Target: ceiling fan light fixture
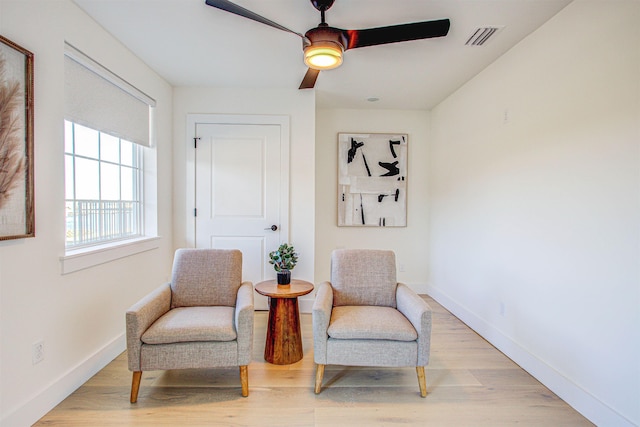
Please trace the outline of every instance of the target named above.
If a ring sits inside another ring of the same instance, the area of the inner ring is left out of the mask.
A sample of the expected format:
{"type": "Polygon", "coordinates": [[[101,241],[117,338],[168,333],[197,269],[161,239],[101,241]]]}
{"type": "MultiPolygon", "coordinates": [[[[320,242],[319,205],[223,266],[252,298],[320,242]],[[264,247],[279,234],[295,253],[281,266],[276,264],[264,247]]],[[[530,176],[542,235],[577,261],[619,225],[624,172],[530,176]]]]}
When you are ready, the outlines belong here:
{"type": "Polygon", "coordinates": [[[343,61],[343,49],[339,44],[331,42],[317,42],[304,48],[304,63],[310,68],[318,70],[327,70],[339,67],[343,61]]]}

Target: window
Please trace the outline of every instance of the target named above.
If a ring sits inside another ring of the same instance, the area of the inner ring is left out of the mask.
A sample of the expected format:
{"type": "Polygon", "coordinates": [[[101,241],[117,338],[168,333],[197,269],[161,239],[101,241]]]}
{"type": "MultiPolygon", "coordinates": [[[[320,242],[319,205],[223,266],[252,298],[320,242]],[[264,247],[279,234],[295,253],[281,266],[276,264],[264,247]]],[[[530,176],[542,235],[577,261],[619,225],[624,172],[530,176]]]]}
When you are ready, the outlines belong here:
{"type": "Polygon", "coordinates": [[[157,247],[157,211],[156,151],[151,147],[154,100],[121,78],[70,45],[65,44],[65,122],[65,256],[61,258],[63,274],[157,247]]]}
{"type": "Polygon", "coordinates": [[[142,210],[142,188],[141,147],[129,141],[65,120],[65,143],[66,247],[78,247],[110,241],[143,236],[142,210]]]}

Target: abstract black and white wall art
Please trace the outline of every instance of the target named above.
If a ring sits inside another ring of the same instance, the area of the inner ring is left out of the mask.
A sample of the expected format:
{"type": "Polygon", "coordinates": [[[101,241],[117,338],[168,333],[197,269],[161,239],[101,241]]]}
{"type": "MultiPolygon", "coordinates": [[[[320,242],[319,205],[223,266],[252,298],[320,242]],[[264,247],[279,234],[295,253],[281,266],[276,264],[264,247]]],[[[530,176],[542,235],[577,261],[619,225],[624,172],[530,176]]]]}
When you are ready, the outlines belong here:
{"type": "Polygon", "coordinates": [[[338,133],[338,140],[338,226],[404,227],[407,223],[406,213],[407,199],[407,134],[394,134],[338,133]]]}

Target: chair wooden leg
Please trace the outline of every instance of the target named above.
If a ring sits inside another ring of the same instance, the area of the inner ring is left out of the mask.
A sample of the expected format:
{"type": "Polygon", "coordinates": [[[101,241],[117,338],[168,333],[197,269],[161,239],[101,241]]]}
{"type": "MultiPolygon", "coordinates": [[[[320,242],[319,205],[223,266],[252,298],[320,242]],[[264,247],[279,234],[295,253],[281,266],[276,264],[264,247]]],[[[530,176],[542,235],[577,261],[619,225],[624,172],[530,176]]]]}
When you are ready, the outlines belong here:
{"type": "Polygon", "coordinates": [[[319,394],[321,390],[322,382],[324,373],[325,365],[323,364],[317,364],[316,376],[315,383],[315,388],[314,390],[315,394],[319,394]]]}
{"type": "Polygon", "coordinates": [[[133,373],[131,391],[130,399],[130,403],[136,403],[137,401],[138,394],[142,375],[142,371],[134,371],[133,373]]]}
{"type": "Polygon", "coordinates": [[[420,389],[420,393],[421,397],[425,398],[427,395],[426,383],[425,368],[424,366],[417,366],[416,368],[418,379],[420,389]]]}
{"type": "Polygon", "coordinates": [[[240,375],[242,391],[242,395],[243,397],[247,397],[249,393],[248,378],[248,367],[247,365],[239,366],[240,370],[240,375]]]}

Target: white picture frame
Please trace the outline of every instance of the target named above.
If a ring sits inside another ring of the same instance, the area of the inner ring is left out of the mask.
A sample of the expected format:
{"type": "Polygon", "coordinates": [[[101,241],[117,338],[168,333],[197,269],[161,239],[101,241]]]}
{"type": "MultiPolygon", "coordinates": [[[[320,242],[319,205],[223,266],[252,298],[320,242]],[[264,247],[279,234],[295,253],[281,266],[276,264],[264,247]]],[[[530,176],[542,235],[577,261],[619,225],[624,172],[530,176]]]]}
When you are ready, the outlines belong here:
{"type": "Polygon", "coordinates": [[[407,175],[408,135],[400,133],[338,133],[338,226],[385,227],[407,227],[407,175]]]}

